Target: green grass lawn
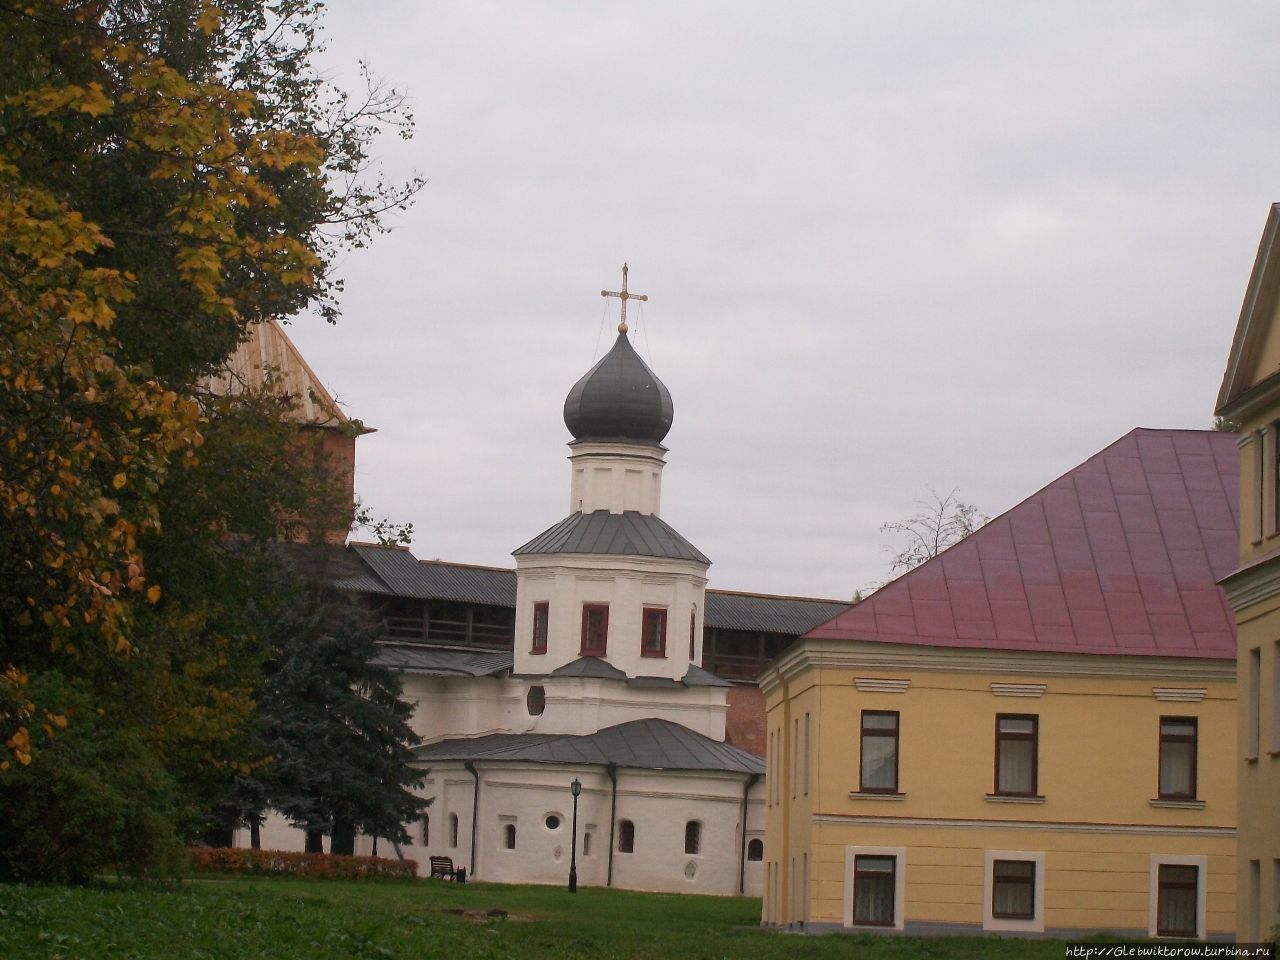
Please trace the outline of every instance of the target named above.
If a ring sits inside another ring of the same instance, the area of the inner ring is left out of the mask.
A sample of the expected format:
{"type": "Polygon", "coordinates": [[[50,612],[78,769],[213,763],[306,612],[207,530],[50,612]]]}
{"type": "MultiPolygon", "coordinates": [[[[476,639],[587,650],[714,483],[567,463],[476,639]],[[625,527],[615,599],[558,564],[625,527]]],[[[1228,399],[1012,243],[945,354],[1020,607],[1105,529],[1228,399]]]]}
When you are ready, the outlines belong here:
{"type": "Polygon", "coordinates": [[[856,958],[864,960],[1062,958],[1062,942],[968,938],[926,940],[867,936],[802,936],[758,930],[759,900],[646,894],[585,887],[573,896],[561,889],[476,883],[458,886],[438,881],[398,883],[236,879],[186,882],[172,887],[106,884],[88,889],[0,886],[0,956],[7,960],[124,960],[224,960],[363,958],[459,958],[526,958],[750,960],[754,958],[856,958]]]}

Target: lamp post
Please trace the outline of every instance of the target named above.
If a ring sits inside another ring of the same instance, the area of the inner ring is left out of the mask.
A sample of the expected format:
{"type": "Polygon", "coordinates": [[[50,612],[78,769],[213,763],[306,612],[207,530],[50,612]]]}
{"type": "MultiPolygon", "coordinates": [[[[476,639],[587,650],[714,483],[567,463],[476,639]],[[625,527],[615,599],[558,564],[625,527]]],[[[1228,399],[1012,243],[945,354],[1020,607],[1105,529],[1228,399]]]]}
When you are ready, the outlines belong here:
{"type": "Polygon", "coordinates": [[[570,785],[573,801],[571,855],[571,861],[569,874],[568,887],[569,893],[576,893],[577,887],[576,852],[578,812],[578,799],[581,793],[582,785],[579,779],[575,778],[570,785]]]}

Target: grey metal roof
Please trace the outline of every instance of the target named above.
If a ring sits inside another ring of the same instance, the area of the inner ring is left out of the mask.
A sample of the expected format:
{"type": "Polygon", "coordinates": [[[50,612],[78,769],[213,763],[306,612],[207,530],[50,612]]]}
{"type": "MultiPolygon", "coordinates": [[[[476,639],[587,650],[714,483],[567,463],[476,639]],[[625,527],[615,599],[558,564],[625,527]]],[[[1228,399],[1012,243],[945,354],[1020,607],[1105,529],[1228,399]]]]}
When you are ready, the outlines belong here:
{"type": "MultiPolygon", "coordinates": [[[[363,571],[343,569],[344,576],[334,584],[339,588],[356,592],[480,603],[514,609],[516,592],[515,570],[431,561],[420,561],[405,549],[353,544],[351,549],[365,564],[363,571]]],[[[764,595],[707,589],[704,619],[706,627],[801,635],[837,615],[850,605],[841,601],[764,595]]],[[[574,514],[516,552],[532,553],[549,552],[534,547],[583,514],[574,514]]],[[[658,518],[647,518],[667,529],[700,558],[701,554],[658,518]]],[[[609,515],[621,520],[637,514],[609,515]]]]}
{"type": "Polygon", "coordinates": [[[686,686],[711,686],[730,687],[734,685],[715,674],[699,666],[691,664],[682,682],[686,686]]]}
{"type": "Polygon", "coordinates": [[[626,674],[606,661],[598,657],[582,656],[551,671],[550,676],[567,677],[581,677],[601,679],[622,680],[626,679],[626,674]]]}
{"type": "Polygon", "coordinates": [[[840,601],[772,596],[707,590],[704,617],[704,625],[715,628],[754,631],[792,635],[802,635],[846,610],[851,605],[840,601]]]}
{"type": "Polygon", "coordinates": [[[477,738],[447,740],[417,748],[414,752],[417,760],[426,763],[443,760],[498,760],[561,764],[615,765],[622,768],[661,770],[716,771],[746,774],[764,774],[764,759],[739,748],[714,740],[671,721],[653,718],[622,723],[587,735],[495,734],[477,738]]]}
{"type": "Polygon", "coordinates": [[[515,574],[513,570],[433,561],[421,561],[404,548],[353,544],[352,549],[368,566],[382,584],[380,588],[366,576],[351,577],[336,584],[339,588],[427,600],[446,600],[485,604],[515,608],[515,574]]]}
{"type": "Polygon", "coordinates": [[[440,676],[463,676],[472,677],[491,676],[510,670],[513,664],[513,655],[509,652],[485,652],[413,645],[381,644],[375,663],[413,674],[440,676]]]}
{"type": "Polygon", "coordinates": [[[555,554],[559,553],[644,556],[689,560],[709,565],[711,561],[677,531],[658,517],[633,511],[615,515],[604,509],[588,513],[575,512],[514,551],[514,555],[555,554]]]}
{"type": "Polygon", "coordinates": [[[611,350],[571,387],[564,406],[564,422],[576,440],[625,441],[659,444],[670,429],[673,419],[673,404],[669,391],[635,351],[624,332],[620,332],[611,350]]]}

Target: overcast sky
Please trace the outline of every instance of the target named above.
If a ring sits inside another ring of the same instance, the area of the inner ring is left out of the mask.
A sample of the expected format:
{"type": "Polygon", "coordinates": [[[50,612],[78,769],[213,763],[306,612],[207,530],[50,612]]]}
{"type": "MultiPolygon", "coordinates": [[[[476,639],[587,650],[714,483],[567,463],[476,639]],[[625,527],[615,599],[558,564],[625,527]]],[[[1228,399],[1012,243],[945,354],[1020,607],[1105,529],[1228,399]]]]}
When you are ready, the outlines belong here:
{"type": "Polygon", "coordinates": [[[375,150],[393,176],[419,171],[431,181],[389,234],[342,262],[347,288],[339,326],[299,317],[288,332],[347,410],[379,431],[359,441],[357,491],[374,513],[413,523],[418,557],[511,566],[510,551],[568,514],[568,474],[564,394],[612,343],[618,301],[601,300],[629,260],[632,291],[651,297],[631,319],[635,346],[671,391],[675,406],[662,515],[712,559],[712,587],[840,598],[889,575],[884,522],[907,516],[932,485],[996,516],[1136,426],[1207,428],[1268,204],[1280,198],[1280,7],[1273,3],[1088,2],[882,3],[511,3],[331,0],[325,69],[351,87],[358,59],[411,97],[418,132],[409,144],[385,138],[375,150]]]}

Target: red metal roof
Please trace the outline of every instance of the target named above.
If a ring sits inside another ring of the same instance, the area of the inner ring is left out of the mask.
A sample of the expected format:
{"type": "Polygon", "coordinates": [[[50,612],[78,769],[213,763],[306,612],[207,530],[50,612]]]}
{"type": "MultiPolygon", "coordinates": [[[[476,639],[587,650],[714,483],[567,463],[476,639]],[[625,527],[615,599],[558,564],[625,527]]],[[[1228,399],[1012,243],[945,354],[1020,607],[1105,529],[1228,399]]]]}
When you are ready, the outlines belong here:
{"type": "Polygon", "coordinates": [[[1235,434],[1137,428],[954,546],[880,589],[867,599],[808,633],[808,637],[956,647],[1103,654],[1235,658],[1235,631],[1231,611],[1217,582],[1238,567],[1238,453],[1235,434]]]}

